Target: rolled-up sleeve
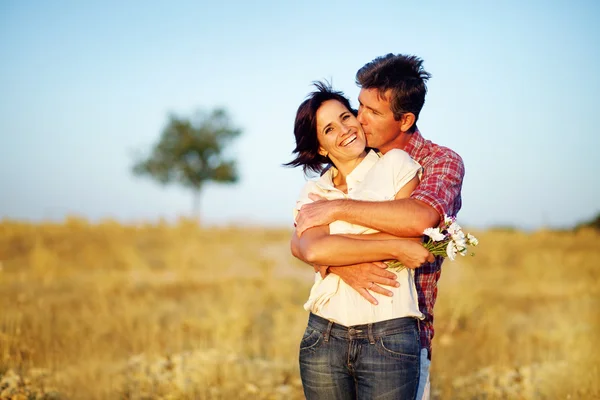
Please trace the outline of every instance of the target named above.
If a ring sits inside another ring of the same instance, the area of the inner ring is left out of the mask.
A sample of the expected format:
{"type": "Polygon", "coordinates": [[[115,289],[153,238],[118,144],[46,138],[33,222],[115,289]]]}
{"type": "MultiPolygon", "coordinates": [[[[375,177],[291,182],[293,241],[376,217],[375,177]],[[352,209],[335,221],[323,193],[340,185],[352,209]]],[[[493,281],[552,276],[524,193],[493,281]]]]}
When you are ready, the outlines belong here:
{"type": "Polygon", "coordinates": [[[429,163],[425,163],[423,174],[420,183],[411,195],[411,198],[419,200],[429,205],[435,209],[440,216],[440,220],[443,221],[445,215],[452,216],[456,215],[460,206],[460,194],[465,171],[462,158],[457,154],[447,148],[443,148],[444,151],[439,154],[432,155],[435,159],[429,163]]]}

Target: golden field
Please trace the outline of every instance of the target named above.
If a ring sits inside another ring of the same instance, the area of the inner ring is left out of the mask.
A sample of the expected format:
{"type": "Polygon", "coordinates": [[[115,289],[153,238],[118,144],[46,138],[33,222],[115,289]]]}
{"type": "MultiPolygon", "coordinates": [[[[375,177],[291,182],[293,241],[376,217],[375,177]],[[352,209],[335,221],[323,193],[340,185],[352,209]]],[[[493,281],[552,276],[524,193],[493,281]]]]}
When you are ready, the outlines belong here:
{"type": "MultiPolygon", "coordinates": [[[[303,399],[297,364],[298,345],[308,317],[302,307],[312,280],[312,269],[292,258],[289,251],[290,230],[258,228],[202,228],[192,222],[122,225],[112,220],[94,224],[73,217],[60,224],[34,224],[0,221],[0,399],[303,399]]],[[[473,233],[481,240],[475,255],[444,264],[436,310],[432,387],[434,399],[600,399],[600,354],[596,342],[600,336],[600,235],[594,231],[525,233],[499,230],[473,233]]]]}

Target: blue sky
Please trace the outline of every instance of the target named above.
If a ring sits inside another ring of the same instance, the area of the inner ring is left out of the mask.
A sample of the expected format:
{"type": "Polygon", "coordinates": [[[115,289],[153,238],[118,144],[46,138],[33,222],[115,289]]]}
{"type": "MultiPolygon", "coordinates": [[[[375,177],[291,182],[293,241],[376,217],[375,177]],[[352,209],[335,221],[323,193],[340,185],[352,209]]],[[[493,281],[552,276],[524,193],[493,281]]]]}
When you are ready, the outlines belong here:
{"type": "Polygon", "coordinates": [[[375,5],[349,1],[257,2],[138,2],[20,1],[2,0],[0,8],[0,218],[59,220],[72,213],[93,219],[114,218],[125,221],[171,219],[191,213],[192,195],[180,187],[164,186],[130,175],[135,152],[147,149],[157,139],[169,113],[191,116],[196,110],[224,106],[244,133],[229,150],[239,161],[241,180],[236,186],[208,185],[201,197],[202,220],[210,224],[249,224],[290,226],[293,204],[305,180],[301,170],[280,167],[290,159],[294,144],[292,131],[295,112],[316,79],[328,79],[356,103],[355,71],[375,57],[391,52],[417,54],[433,77],[419,124],[424,137],[457,150],[467,164],[460,221],[469,226],[513,225],[525,228],[572,225],[600,213],[600,183],[597,151],[600,147],[597,118],[600,108],[600,6],[594,1],[505,1],[501,2],[381,1],[375,5]]]}

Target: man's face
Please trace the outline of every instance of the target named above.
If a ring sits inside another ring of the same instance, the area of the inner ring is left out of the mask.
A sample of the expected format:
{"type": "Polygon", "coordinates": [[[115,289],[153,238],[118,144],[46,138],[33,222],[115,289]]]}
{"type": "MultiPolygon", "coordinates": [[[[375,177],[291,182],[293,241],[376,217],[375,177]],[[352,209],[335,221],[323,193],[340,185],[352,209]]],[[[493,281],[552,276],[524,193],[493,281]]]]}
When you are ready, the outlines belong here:
{"type": "Polygon", "coordinates": [[[384,98],[379,96],[377,89],[366,89],[362,88],[359,94],[359,107],[357,120],[361,123],[364,130],[368,146],[379,149],[383,154],[394,148],[400,148],[402,132],[401,127],[401,122],[395,120],[390,107],[389,97],[389,90],[384,98]]]}

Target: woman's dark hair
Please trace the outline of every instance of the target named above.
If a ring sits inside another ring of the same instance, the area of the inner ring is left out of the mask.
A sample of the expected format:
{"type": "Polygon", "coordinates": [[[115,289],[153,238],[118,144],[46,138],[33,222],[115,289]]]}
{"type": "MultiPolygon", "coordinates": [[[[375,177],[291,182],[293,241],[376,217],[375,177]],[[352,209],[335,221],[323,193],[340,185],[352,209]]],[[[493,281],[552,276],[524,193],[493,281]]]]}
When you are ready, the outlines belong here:
{"type": "Polygon", "coordinates": [[[294,126],[294,133],[296,142],[296,146],[293,152],[297,158],[283,165],[293,167],[302,166],[306,176],[311,171],[318,174],[322,172],[325,164],[332,163],[329,158],[319,154],[319,143],[317,137],[317,120],[316,115],[318,110],[324,102],[331,100],[336,100],[343,104],[348,110],[356,116],[358,112],[352,108],[349,101],[342,92],[333,90],[329,83],[317,81],[313,83],[317,90],[309,94],[306,100],[302,102],[297,111],[294,126]]]}
{"type": "Polygon", "coordinates": [[[427,90],[426,83],[432,75],[423,69],[423,60],[415,56],[391,53],[377,58],[363,66],[356,74],[356,83],[363,89],[376,89],[380,97],[385,98],[386,92],[391,89],[390,102],[390,107],[394,115],[395,120],[399,120],[406,113],[413,113],[415,117],[415,123],[409,130],[410,134],[415,131],[418,118],[425,101],[425,97],[427,90]]]}

